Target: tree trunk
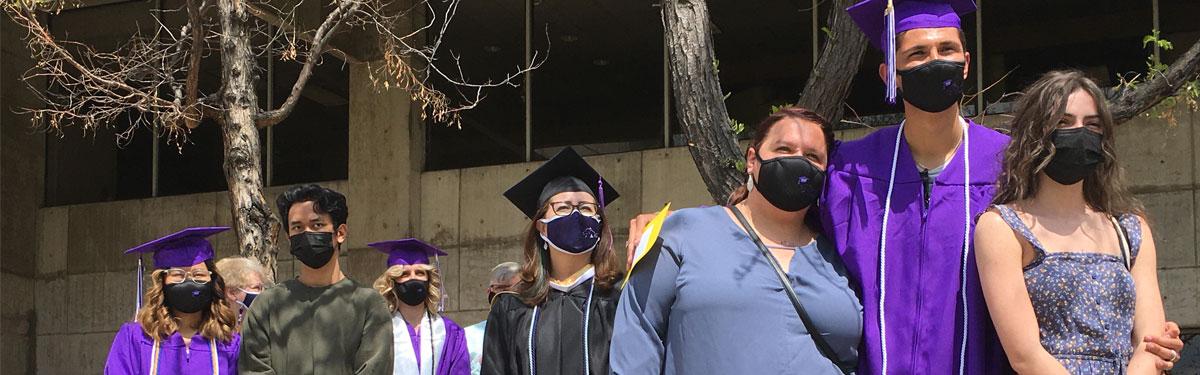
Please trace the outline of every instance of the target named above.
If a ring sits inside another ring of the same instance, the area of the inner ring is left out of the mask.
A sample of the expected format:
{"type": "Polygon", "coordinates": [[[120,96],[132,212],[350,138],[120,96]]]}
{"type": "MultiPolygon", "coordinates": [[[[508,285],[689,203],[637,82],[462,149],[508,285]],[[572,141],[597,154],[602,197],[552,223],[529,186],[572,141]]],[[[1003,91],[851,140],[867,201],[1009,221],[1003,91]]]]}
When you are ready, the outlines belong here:
{"type": "Polygon", "coordinates": [[[671,80],[678,117],[686,135],[691,155],[712,198],[718,203],[724,203],[732,190],[741,185],[745,176],[737,167],[739,161],[744,159],[731,128],[716,70],[707,6],[704,0],[665,0],[663,4],[663,15],[668,41],[671,80]]]}
{"type": "Polygon", "coordinates": [[[797,105],[815,111],[835,126],[840,123],[844,112],[844,100],[848,96],[854,76],[858,73],[858,69],[867,46],[867,40],[844,10],[857,0],[840,0],[833,3],[835,8],[829,13],[827,23],[831,32],[829,38],[809,76],[797,105]]]}
{"type": "MultiPolygon", "coordinates": [[[[666,0],[663,5],[663,15],[667,33],[673,91],[678,115],[689,144],[692,157],[711,196],[717,203],[724,203],[731,191],[743,183],[745,173],[737,169],[738,162],[744,158],[729,127],[729,120],[715,66],[715,59],[706,4],[704,0],[666,0]]],[[[800,99],[797,105],[814,110],[835,125],[841,121],[844,103],[867,45],[866,39],[842,9],[852,4],[854,0],[838,0],[828,19],[832,33],[807,81],[800,99]]]]}
{"type": "Polygon", "coordinates": [[[275,280],[276,252],[275,246],[279,225],[263,195],[263,184],[261,171],[259,135],[255,122],[258,101],[254,87],[255,56],[251,48],[250,33],[250,14],[243,0],[218,0],[221,31],[220,44],[222,64],[222,85],[220,99],[225,110],[221,122],[225,151],[224,169],[229,190],[234,226],[238,236],[240,253],[244,256],[256,258],[269,270],[271,278],[275,280]]]}
{"type": "Polygon", "coordinates": [[[1168,97],[1175,95],[1183,84],[1196,79],[1200,76],[1200,41],[1196,41],[1189,50],[1172,63],[1163,74],[1152,78],[1131,90],[1125,90],[1115,97],[1109,100],[1110,110],[1115,123],[1120,124],[1151,108],[1168,97]]]}

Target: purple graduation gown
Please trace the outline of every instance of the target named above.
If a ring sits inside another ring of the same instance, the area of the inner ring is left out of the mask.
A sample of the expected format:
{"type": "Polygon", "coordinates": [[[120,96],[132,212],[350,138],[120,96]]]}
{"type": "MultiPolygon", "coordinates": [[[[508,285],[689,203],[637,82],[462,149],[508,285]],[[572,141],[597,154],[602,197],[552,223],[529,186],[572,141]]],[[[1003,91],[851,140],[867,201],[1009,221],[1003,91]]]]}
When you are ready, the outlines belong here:
{"type": "MultiPolygon", "coordinates": [[[[902,139],[899,146],[887,235],[885,316],[887,332],[888,372],[892,374],[958,374],[963,330],[961,284],[964,231],[964,148],[960,147],[932,185],[928,209],[924,205],[924,192],[920,175],[906,142],[902,139]]],[[[821,204],[825,232],[834,242],[853,280],[860,286],[864,315],[864,340],[860,355],[859,374],[877,374],[883,371],[879,313],[880,282],[879,259],[884,210],[898,126],[890,126],[858,140],[841,143],[829,163],[827,187],[821,204]]],[[[964,369],[966,374],[1011,373],[985,304],[972,251],[966,261],[967,340],[964,369]]],[[[986,209],[991,201],[1008,137],[970,121],[969,131],[970,171],[970,223],[973,232],[974,219],[986,209]]]]}
{"type": "MultiPolygon", "coordinates": [[[[442,316],[440,320],[444,323],[445,331],[445,337],[440,357],[437,362],[436,375],[467,375],[471,373],[470,356],[467,347],[464,329],[448,318],[442,316]]],[[[418,332],[413,327],[408,326],[408,333],[419,365],[422,357],[419,342],[421,338],[418,332]]],[[[394,334],[405,334],[400,332],[394,332],[394,334]]]]}
{"type": "MultiPolygon", "coordinates": [[[[104,369],[105,375],[146,375],[150,373],[153,341],[143,330],[140,324],[135,322],[129,322],[122,325],[114,339],[104,369]]],[[[190,344],[185,348],[181,335],[176,332],[160,343],[158,374],[167,375],[213,375],[210,341],[198,335],[192,337],[190,344]]],[[[217,341],[218,374],[237,374],[237,364],[241,337],[236,332],[230,342],[217,341]]]]}

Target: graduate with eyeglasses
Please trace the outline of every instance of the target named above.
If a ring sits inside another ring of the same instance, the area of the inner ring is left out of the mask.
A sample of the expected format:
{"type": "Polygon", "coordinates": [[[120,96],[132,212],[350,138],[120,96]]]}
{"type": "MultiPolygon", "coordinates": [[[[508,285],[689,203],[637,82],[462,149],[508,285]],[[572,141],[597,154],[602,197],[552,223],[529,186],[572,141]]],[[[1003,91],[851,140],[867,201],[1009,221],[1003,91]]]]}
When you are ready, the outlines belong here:
{"type": "Polygon", "coordinates": [[[531,220],[525,234],[524,259],[519,282],[512,293],[502,293],[497,296],[489,315],[484,338],[482,374],[609,374],[609,345],[619,292],[614,284],[619,280],[621,268],[611,247],[612,239],[604,208],[619,196],[614,188],[606,181],[570,147],[562,151],[503,194],[531,220]]]}
{"type": "MultiPolygon", "coordinates": [[[[225,231],[229,227],[198,227],[186,229],[130,249],[125,254],[152,253],[155,270],[150,274],[151,283],[138,305],[135,321],[123,324],[114,339],[104,367],[105,375],[147,375],[166,374],[195,375],[206,374],[217,375],[237,373],[240,337],[237,331],[237,316],[224,298],[225,282],[216,271],[213,261],[213,248],[205,237],[225,231]]],[[[138,269],[138,291],[142,289],[141,267],[138,269]]]]}

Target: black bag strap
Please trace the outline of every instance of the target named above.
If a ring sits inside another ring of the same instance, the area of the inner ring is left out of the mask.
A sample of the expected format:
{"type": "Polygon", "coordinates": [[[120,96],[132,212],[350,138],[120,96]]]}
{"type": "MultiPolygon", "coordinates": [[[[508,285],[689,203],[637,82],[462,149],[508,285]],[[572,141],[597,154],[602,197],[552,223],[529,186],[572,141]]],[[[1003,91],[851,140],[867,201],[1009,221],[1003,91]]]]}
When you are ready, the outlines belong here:
{"type": "Polygon", "coordinates": [[[781,266],[762,241],[741,212],[736,206],[729,206],[750,237],[776,272],[785,292],[791,301],[798,315],[808,331],[819,352],[839,368],[843,374],[852,374],[858,363],[849,364],[843,363],[811,320],[781,266]]]}

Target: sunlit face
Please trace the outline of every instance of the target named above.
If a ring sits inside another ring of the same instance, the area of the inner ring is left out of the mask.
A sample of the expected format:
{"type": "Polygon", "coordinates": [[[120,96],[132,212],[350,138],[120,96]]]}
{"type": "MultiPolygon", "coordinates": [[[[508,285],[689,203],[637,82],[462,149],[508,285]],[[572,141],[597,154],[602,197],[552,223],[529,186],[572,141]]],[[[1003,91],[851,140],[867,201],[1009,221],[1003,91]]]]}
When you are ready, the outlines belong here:
{"type": "Polygon", "coordinates": [[[1084,127],[1091,131],[1098,133],[1103,133],[1100,116],[1098,112],[1096,101],[1088,92],[1083,89],[1077,89],[1069,95],[1063,116],[1059,121],[1057,125],[1058,129],[1071,129],[1084,127]]]}
{"type": "Polygon", "coordinates": [[[325,232],[334,233],[334,243],[339,244],[344,243],[346,236],[346,225],[344,224],[334,227],[332,217],[328,214],[316,212],[314,208],[314,202],[310,201],[296,202],[289,208],[288,215],[288,235],[292,236],[306,232],[325,232]]]}
{"type": "Polygon", "coordinates": [[[399,276],[393,279],[396,283],[402,283],[413,280],[428,281],[429,277],[428,265],[420,264],[415,265],[401,265],[402,272],[399,276]]]}
{"type": "Polygon", "coordinates": [[[786,118],[781,120],[773,126],[757,150],[753,148],[749,149],[747,155],[747,172],[752,174],[757,182],[760,164],[755,153],[764,160],[787,156],[802,156],[806,158],[821,170],[825,170],[828,160],[828,152],[824,134],[819,124],[810,121],[792,118],[786,118]]]}
{"type": "MultiPolygon", "coordinates": [[[[952,27],[942,28],[921,28],[908,30],[898,35],[896,42],[897,46],[896,62],[897,70],[907,70],[935,60],[961,61],[965,63],[967,67],[963,73],[964,80],[969,72],[970,60],[970,54],[966,52],[961,39],[959,29],[952,27]]],[[[886,79],[888,70],[886,64],[881,63],[879,71],[881,79],[886,79]]],[[[897,77],[897,83],[899,87],[903,87],[902,77],[897,77]]]]}

